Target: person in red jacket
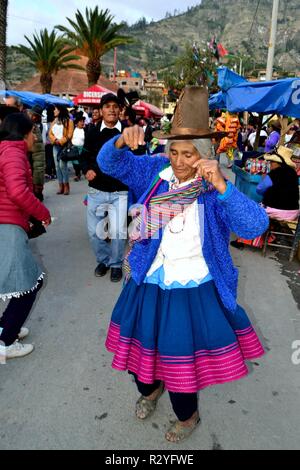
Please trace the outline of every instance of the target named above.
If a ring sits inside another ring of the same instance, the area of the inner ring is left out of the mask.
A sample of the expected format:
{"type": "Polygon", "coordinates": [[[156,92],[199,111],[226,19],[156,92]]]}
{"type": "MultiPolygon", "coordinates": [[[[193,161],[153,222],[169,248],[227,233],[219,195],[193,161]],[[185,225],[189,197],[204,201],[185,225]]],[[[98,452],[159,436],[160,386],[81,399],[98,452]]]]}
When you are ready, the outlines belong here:
{"type": "Polygon", "coordinates": [[[10,301],[0,320],[0,362],[10,358],[21,357],[33,351],[33,345],[18,342],[29,334],[28,329],[22,328],[32,308],[38,291],[42,287],[44,273],[33,257],[28,241],[28,233],[30,229],[30,217],[41,221],[46,228],[51,222],[51,217],[49,211],[34,195],[31,169],[27,154],[31,150],[35,140],[32,123],[28,117],[21,113],[13,113],[5,118],[0,127],[0,299],[10,301]]]}

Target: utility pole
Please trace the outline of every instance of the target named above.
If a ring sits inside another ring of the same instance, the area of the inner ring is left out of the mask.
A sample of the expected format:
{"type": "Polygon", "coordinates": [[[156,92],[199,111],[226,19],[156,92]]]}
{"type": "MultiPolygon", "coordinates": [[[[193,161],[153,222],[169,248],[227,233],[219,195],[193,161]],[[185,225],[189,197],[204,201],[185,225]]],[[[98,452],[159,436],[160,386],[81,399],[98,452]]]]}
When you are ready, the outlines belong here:
{"type": "Polygon", "coordinates": [[[114,51],[114,82],[116,81],[117,71],[117,49],[115,46],[114,51]]]}
{"type": "Polygon", "coordinates": [[[278,16],[279,6],[279,0],[273,0],[273,6],[272,19],[270,37],[268,56],[267,69],[266,76],[266,80],[272,80],[273,76],[274,54],[275,56],[275,47],[277,31],[278,16]]]}

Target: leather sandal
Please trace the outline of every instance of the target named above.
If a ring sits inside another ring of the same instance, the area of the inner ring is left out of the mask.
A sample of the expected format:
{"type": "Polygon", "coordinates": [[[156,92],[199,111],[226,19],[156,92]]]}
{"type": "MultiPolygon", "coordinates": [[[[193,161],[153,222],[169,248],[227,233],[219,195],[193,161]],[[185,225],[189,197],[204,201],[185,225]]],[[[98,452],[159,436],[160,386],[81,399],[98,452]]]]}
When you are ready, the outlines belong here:
{"type": "Polygon", "coordinates": [[[142,395],[140,397],[136,403],[135,413],[137,418],[141,420],[145,420],[151,416],[155,410],[159,399],[163,393],[164,391],[164,385],[162,382],[158,389],[159,391],[157,397],[153,400],[148,399],[142,395]]]}
{"type": "Polygon", "coordinates": [[[190,426],[183,426],[181,422],[178,420],[171,426],[165,435],[165,439],[169,442],[174,443],[179,443],[188,438],[201,422],[199,415],[190,426]],[[175,439],[170,439],[167,434],[172,434],[174,438],[175,439]]]}

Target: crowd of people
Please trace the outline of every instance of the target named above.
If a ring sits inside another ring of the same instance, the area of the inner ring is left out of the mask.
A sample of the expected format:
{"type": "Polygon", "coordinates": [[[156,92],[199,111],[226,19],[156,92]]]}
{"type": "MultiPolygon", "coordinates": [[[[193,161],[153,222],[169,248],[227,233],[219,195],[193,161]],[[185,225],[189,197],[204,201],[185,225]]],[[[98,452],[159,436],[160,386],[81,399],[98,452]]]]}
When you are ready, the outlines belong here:
{"type": "MultiPolygon", "coordinates": [[[[197,393],[206,387],[239,379],[247,374],[246,360],[260,357],[265,352],[244,310],[237,303],[237,274],[229,252],[230,233],[234,231],[241,239],[253,239],[265,233],[269,224],[268,211],[241,193],[223,175],[218,160],[218,149],[225,148],[231,161],[233,147],[243,151],[253,149],[256,137],[254,125],[242,127],[232,115],[210,127],[207,89],[192,86],[184,90],[178,102],[173,119],[168,128],[161,129],[144,119],[138,119],[130,106],[122,106],[119,96],[109,93],[102,97],[100,105],[89,115],[83,110],[70,110],[60,105],[44,110],[37,105],[27,111],[16,97],[7,97],[5,106],[0,107],[0,251],[1,260],[0,281],[0,298],[9,302],[0,321],[0,349],[7,359],[24,356],[33,351],[33,346],[19,342],[30,333],[24,325],[43,283],[44,273],[32,254],[28,241],[37,225],[47,227],[51,222],[51,215],[43,203],[45,178],[58,180],[57,195],[70,196],[70,163],[74,168],[74,181],[78,181],[84,176],[88,183],[87,206],[87,231],[96,262],[95,276],[101,278],[109,272],[111,282],[120,282],[125,274],[124,288],[114,309],[107,336],[106,348],[114,354],[113,368],[131,373],[141,395],[135,406],[136,417],[143,421],[154,412],[160,396],[167,389],[177,420],[164,436],[171,442],[180,442],[191,434],[200,422],[197,393]],[[131,211],[128,249],[128,206],[131,211]]],[[[286,210],[279,202],[278,188],[294,188],[287,202],[294,215],[299,215],[297,176],[285,147],[277,148],[280,138],[278,123],[273,122],[268,132],[262,130],[259,145],[272,163],[272,171],[258,189],[264,196],[264,204],[269,209],[286,210]]]]}

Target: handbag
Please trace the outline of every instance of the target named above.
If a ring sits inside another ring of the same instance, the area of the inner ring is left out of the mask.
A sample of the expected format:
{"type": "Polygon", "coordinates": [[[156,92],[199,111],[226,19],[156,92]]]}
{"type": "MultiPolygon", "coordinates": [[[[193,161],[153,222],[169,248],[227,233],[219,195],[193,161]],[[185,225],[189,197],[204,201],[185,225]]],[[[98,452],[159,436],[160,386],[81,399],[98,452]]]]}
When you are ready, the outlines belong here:
{"type": "Polygon", "coordinates": [[[29,239],[33,239],[38,237],[46,233],[46,230],[42,222],[34,218],[35,217],[30,217],[29,221],[30,229],[28,233],[28,237],[29,239]]]}
{"type": "Polygon", "coordinates": [[[80,155],[78,147],[73,145],[70,141],[69,143],[64,146],[61,150],[58,156],[61,161],[67,162],[79,159],[80,155]]]}

